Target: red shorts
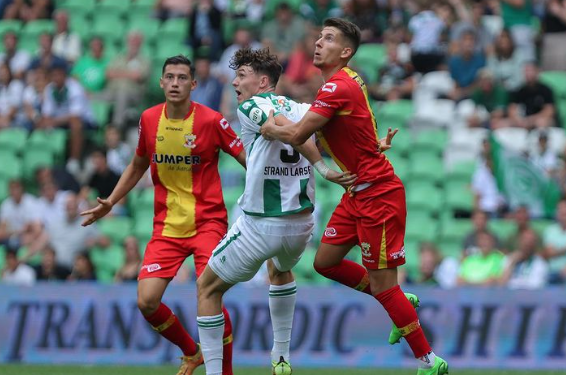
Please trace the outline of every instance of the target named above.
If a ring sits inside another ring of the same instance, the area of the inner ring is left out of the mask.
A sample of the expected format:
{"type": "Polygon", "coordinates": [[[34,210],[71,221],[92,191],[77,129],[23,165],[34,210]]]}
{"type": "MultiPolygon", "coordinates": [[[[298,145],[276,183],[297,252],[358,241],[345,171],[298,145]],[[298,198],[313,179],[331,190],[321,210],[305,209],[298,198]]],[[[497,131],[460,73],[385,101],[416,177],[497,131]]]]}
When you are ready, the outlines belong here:
{"type": "Polygon", "coordinates": [[[144,256],[142,268],[139,273],[138,280],[146,278],[173,278],[187,257],[193,255],[197,277],[203,272],[214,249],[226,233],[226,227],[218,225],[200,230],[195,236],[186,238],[175,238],[169,237],[153,236],[147,245],[144,256]]]}
{"type": "Polygon", "coordinates": [[[363,264],[367,269],[376,269],[395,268],[405,263],[404,239],[406,220],[406,209],[405,192],[402,184],[395,184],[396,188],[385,192],[377,185],[371,186],[366,189],[356,193],[351,198],[348,193],[344,195],[332,215],[322,238],[322,242],[333,245],[356,244],[361,248],[363,264]]]}

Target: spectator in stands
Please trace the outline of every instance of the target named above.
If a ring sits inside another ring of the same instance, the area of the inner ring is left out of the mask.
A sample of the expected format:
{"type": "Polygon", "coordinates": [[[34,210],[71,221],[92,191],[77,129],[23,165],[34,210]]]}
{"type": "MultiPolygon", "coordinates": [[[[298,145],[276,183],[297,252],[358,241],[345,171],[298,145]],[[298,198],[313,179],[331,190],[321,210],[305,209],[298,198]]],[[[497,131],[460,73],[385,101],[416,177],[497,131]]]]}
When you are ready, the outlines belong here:
{"type": "Polygon", "coordinates": [[[475,195],[474,208],[487,212],[490,216],[494,217],[504,210],[506,203],[504,197],[499,191],[495,177],[493,173],[493,161],[491,155],[491,148],[488,140],[487,139],[483,141],[482,157],[478,161],[476,169],[472,177],[472,185],[471,187],[475,195]]]}
{"type": "Polygon", "coordinates": [[[520,127],[530,130],[536,128],[547,128],[556,125],[556,115],[553,92],[548,86],[539,81],[539,69],[535,63],[529,63],[524,67],[525,83],[511,98],[511,103],[509,106],[509,120],[506,125],[520,127]]]}
{"type": "Polygon", "coordinates": [[[383,32],[385,27],[383,18],[377,1],[372,0],[351,0],[345,4],[345,18],[359,27],[361,31],[361,43],[376,43],[381,42],[383,32]]]}
{"type": "Polygon", "coordinates": [[[39,166],[35,172],[35,180],[38,185],[41,186],[48,183],[54,183],[63,191],[70,191],[76,194],[80,192],[81,187],[75,178],[64,168],[55,166],[51,167],[43,166],[39,166]]]}
{"type": "Polygon", "coordinates": [[[189,16],[194,5],[195,0],[157,0],[155,3],[155,10],[156,16],[162,20],[165,20],[171,18],[184,18],[189,16]]]}
{"type": "MultiPolygon", "coordinates": [[[[236,29],[233,40],[233,44],[226,48],[222,54],[221,57],[214,70],[215,75],[224,83],[230,83],[234,77],[234,72],[230,67],[230,60],[239,49],[244,48],[258,49],[262,47],[261,43],[255,40],[249,25],[240,24],[240,26],[236,29]]],[[[230,84],[228,85],[231,92],[234,91],[230,84]]],[[[309,65],[312,65],[312,56],[309,65]]]]}
{"type": "Polygon", "coordinates": [[[520,233],[518,240],[517,248],[509,255],[505,259],[504,270],[500,280],[501,285],[505,285],[513,289],[539,289],[546,286],[548,277],[548,264],[538,253],[539,247],[537,246],[538,236],[532,229],[528,229],[520,233]]]}
{"type": "Polygon", "coordinates": [[[69,30],[69,15],[65,10],[59,9],[54,14],[54,18],[56,25],[55,37],[54,35],[52,50],[54,54],[66,59],[67,62],[71,65],[81,56],[82,52],[81,39],[79,35],[69,30]]]}
{"type": "Polygon", "coordinates": [[[458,280],[458,285],[467,285],[490,286],[498,284],[503,271],[504,260],[505,256],[500,251],[495,248],[495,242],[493,236],[486,232],[478,233],[477,241],[480,252],[467,256],[461,263],[458,280]]]}
{"type": "Polygon", "coordinates": [[[546,2],[545,14],[542,23],[542,27],[544,31],[542,39],[541,66],[543,70],[563,70],[566,66],[566,54],[563,52],[566,51],[566,0],[550,0],[546,2]]]}
{"type": "Polygon", "coordinates": [[[437,248],[431,243],[422,243],[420,247],[420,278],[416,282],[420,284],[424,284],[434,286],[440,285],[436,279],[436,271],[441,261],[441,256],[437,248]]]}
{"type": "Polygon", "coordinates": [[[458,100],[469,97],[473,91],[477,86],[477,74],[485,65],[485,57],[482,51],[478,52],[476,49],[476,36],[472,30],[462,32],[460,40],[458,53],[450,57],[448,63],[451,76],[457,84],[456,89],[451,95],[451,99],[458,100]]]}
{"type": "Polygon", "coordinates": [[[25,117],[23,113],[23,102],[22,100],[24,88],[24,84],[18,79],[13,79],[10,69],[7,63],[2,63],[0,66],[0,129],[12,126],[13,127],[24,127],[29,128],[29,123],[25,122],[25,117]]]}
{"type": "Polygon", "coordinates": [[[222,97],[223,85],[216,77],[211,74],[211,62],[208,56],[208,52],[206,48],[201,47],[197,53],[195,60],[195,78],[197,82],[197,86],[191,93],[191,98],[196,102],[203,104],[216,111],[219,111],[222,97]]]}
{"type": "Polygon", "coordinates": [[[412,64],[403,62],[399,59],[398,52],[398,44],[389,43],[387,46],[387,63],[380,69],[377,83],[369,88],[371,96],[375,99],[381,101],[388,100],[411,99],[416,82],[413,72],[412,64]]]}
{"type": "Polygon", "coordinates": [[[488,233],[493,237],[495,248],[501,248],[501,243],[499,238],[488,229],[488,225],[489,217],[488,213],[481,210],[475,210],[472,215],[473,231],[466,236],[463,243],[463,256],[465,257],[469,255],[479,253],[478,244],[478,236],[483,233],[488,233]]]}
{"type": "Polygon", "coordinates": [[[238,19],[244,19],[249,21],[255,24],[259,24],[263,19],[265,11],[265,3],[269,0],[242,0],[238,1],[233,1],[234,6],[231,10],[231,14],[233,18],[238,19]]]}
{"type": "Polygon", "coordinates": [[[131,160],[133,153],[132,148],[126,143],[122,141],[120,131],[114,126],[107,126],[105,130],[105,145],[107,152],[107,159],[108,167],[116,174],[120,176],[131,160]]]}
{"type": "Polygon", "coordinates": [[[33,268],[24,263],[20,262],[17,257],[17,250],[7,250],[6,255],[5,266],[1,273],[1,279],[3,283],[12,285],[23,286],[31,286],[35,284],[36,278],[35,272],[33,268]]]}
{"type": "Polygon", "coordinates": [[[83,228],[81,225],[82,220],[79,215],[79,199],[77,195],[73,194],[69,194],[67,198],[65,209],[66,209],[65,219],[49,222],[46,226],[50,246],[55,249],[57,258],[62,265],[71,268],[73,264],[76,254],[89,249],[96,245],[107,248],[110,244],[110,240],[106,237],[100,235],[96,225],[83,228]]]}
{"type": "Polygon", "coordinates": [[[143,35],[136,32],[128,33],[127,42],[126,53],[117,56],[110,64],[107,69],[106,76],[108,83],[106,90],[108,100],[114,104],[113,111],[113,124],[121,128],[126,125],[127,116],[127,112],[130,106],[137,104],[144,98],[146,84],[150,69],[150,62],[139,52],[143,42],[143,35]]]}
{"type": "MultiPolygon", "coordinates": [[[[520,206],[513,212],[512,217],[516,225],[516,231],[512,234],[506,239],[504,244],[502,250],[507,253],[511,253],[520,247],[521,236],[525,232],[529,231],[533,231],[531,224],[529,210],[528,206],[520,206]]],[[[536,251],[540,250],[542,247],[542,241],[540,237],[534,231],[534,235],[536,236],[536,251]]]]}
{"type": "Polygon", "coordinates": [[[61,265],[57,262],[55,250],[51,246],[46,246],[42,252],[42,256],[41,263],[33,268],[35,271],[37,280],[42,281],[63,281],[67,279],[71,273],[70,269],[61,265]]]}
{"type": "Polygon", "coordinates": [[[49,181],[43,184],[40,187],[41,195],[37,201],[37,209],[38,215],[45,226],[48,222],[65,219],[65,206],[68,196],[71,192],[59,190],[56,181],[49,181]]]}
{"type": "Polygon", "coordinates": [[[550,271],[549,282],[552,284],[564,283],[566,279],[566,200],[561,200],[558,204],[556,215],[557,222],[549,226],[545,231],[543,235],[544,249],[542,255],[549,263],[549,273],[550,271]]]}
{"type": "Polygon", "coordinates": [[[4,19],[19,19],[26,22],[41,19],[50,19],[54,9],[54,5],[52,1],[48,0],[14,0],[5,8],[4,15],[4,19]]]}
{"type": "Polygon", "coordinates": [[[307,20],[313,25],[317,26],[321,26],[323,22],[326,18],[337,17],[341,17],[343,13],[342,9],[338,3],[334,0],[307,0],[301,4],[300,11],[303,17],[307,20]]]}
{"type": "Polygon", "coordinates": [[[202,46],[209,47],[209,58],[213,61],[218,61],[223,50],[224,46],[222,30],[222,13],[215,5],[213,0],[199,0],[194,6],[190,18],[190,25],[188,39],[195,52],[202,46]]]}
{"type": "Polygon", "coordinates": [[[115,276],[115,281],[120,282],[133,281],[137,281],[138,274],[142,264],[142,260],[140,254],[139,248],[139,244],[137,238],[133,236],[129,236],[124,240],[125,262],[123,266],[118,270],[115,276]]]}
{"type": "Polygon", "coordinates": [[[26,127],[33,129],[41,127],[41,112],[43,104],[45,88],[49,82],[48,79],[48,74],[46,70],[41,67],[30,73],[30,83],[24,88],[22,101],[26,127]]]}
{"type": "Polygon", "coordinates": [[[35,58],[32,61],[30,65],[30,69],[33,70],[40,68],[45,69],[49,71],[56,67],[63,67],[67,70],[67,63],[65,59],[55,54],[52,49],[53,41],[53,36],[49,33],[42,33],[39,37],[39,46],[40,44],[39,52],[35,58]]]}
{"type": "Polygon", "coordinates": [[[528,59],[535,59],[535,47],[534,43],[535,39],[535,33],[532,21],[533,17],[531,0],[500,0],[501,14],[505,29],[509,29],[512,37],[518,49],[522,51],[523,55],[528,59]]]}
{"type": "Polygon", "coordinates": [[[84,55],[78,59],[71,72],[71,73],[82,85],[91,97],[95,97],[103,91],[106,85],[106,73],[109,63],[108,58],[104,56],[104,43],[102,38],[95,36],[90,41],[89,45],[90,49],[89,53],[84,55]]]}
{"type": "Polygon", "coordinates": [[[477,86],[473,91],[470,99],[474,102],[476,109],[474,114],[468,118],[468,126],[473,127],[498,128],[501,120],[505,119],[509,100],[508,94],[504,87],[495,81],[493,73],[489,70],[485,68],[478,72],[478,82],[477,86]]]}
{"type": "Polygon", "coordinates": [[[305,21],[295,14],[289,3],[282,2],[277,5],[275,19],[265,23],[262,27],[261,32],[262,43],[278,56],[279,61],[285,69],[289,56],[292,52],[296,44],[305,37],[305,30],[307,30],[305,21]]]}
{"type": "Polygon", "coordinates": [[[118,181],[120,176],[112,171],[108,166],[106,150],[102,149],[97,149],[91,153],[90,157],[94,168],[94,173],[89,179],[88,186],[96,191],[98,196],[105,198],[110,196],[118,181]]]}
{"type": "Polygon", "coordinates": [[[44,129],[50,129],[62,127],[70,129],[70,146],[69,159],[67,163],[68,170],[73,174],[77,174],[81,171],[79,161],[82,155],[83,143],[83,128],[93,128],[96,126],[90,104],[83,88],[77,81],[67,76],[66,64],[64,64],[54,66],[50,72],[51,83],[49,83],[45,89],[44,100],[42,108],[42,119],[39,126],[44,129]]]}
{"type": "Polygon", "coordinates": [[[444,35],[447,25],[443,20],[436,12],[432,10],[436,3],[428,0],[419,0],[418,3],[419,12],[412,17],[409,22],[408,29],[412,35],[411,46],[411,61],[416,71],[423,74],[438,70],[440,66],[444,63],[445,55],[444,35]]]}
{"type": "Polygon", "coordinates": [[[94,266],[87,251],[83,251],[76,254],[72,270],[67,280],[70,281],[96,281],[97,279],[94,266]]]}
{"type": "Polygon", "coordinates": [[[537,147],[531,148],[529,151],[529,159],[537,166],[544,171],[547,176],[553,178],[558,176],[559,167],[560,167],[558,156],[548,145],[548,135],[546,131],[543,130],[538,133],[538,140],[537,147]]]}
{"type": "Polygon", "coordinates": [[[507,91],[516,91],[524,84],[524,77],[523,68],[526,62],[525,56],[520,51],[515,48],[515,44],[508,30],[503,30],[495,41],[493,49],[488,49],[487,67],[494,74],[496,81],[502,84],[507,91]]]}
{"type": "Polygon", "coordinates": [[[492,47],[493,39],[491,34],[482,21],[485,12],[484,3],[482,0],[476,0],[470,1],[465,4],[460,0],[456,2],[458,5],[457,9],[460,17],[452,26],[450,30],[450,34],[451,50],[454,50],[461,39],[464,32],[470,31],[473,32],[476,37],[476,42],[475,44],[476,52],[481,52],[486,53],[488,49],[492,47]]]}
{"type": "Polygon", "coordinates": [[[23,183],[19,180],[11,180],[9,183],[9,197],[4,200],[0,206],[0,244],[4,245],[9,248],[16,250],[21,246],[29,243],[31,239],[39,236],[42,231],[41,225],[37,214],[36,199],[30,194],[24,192],[23,183]]]}
{"type": "Polygon", "coordinates": [[[18,79],[23,79],[25,74],[31,63],[31,57],[28,51],[18,49],[18,39],[16,34],[12,31],[7,31],[3,37],[4,51],[0,55],[0,62],[8,64],[14,77],[18,79]]]}

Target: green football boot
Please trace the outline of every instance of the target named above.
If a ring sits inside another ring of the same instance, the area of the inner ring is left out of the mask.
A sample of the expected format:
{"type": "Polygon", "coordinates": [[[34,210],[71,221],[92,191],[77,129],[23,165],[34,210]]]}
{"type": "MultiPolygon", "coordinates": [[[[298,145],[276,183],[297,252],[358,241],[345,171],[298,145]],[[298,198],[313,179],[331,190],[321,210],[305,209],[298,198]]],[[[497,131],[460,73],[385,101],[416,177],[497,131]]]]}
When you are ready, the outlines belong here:
{"type": "MultiPolygon", "coordinates": [[[[393,322],[392,327],[388,341],[390,345],[393,345],[400,342],[402,335],[397,327],[393,322]]],[[[419,306],[420,301],[416,295],[409,293],[404,293],[406,297],[411,303],[416,310],[419,306]]]]}
{"type": "Polygon", "coordinates": [[[418,375],[441,375],[448,374],[448,363],[444,360],[441,358],[437,356],[435,359],[435,363],[433,367],[431,368],[423,369],[425,368],[419,368],[417,374],[418,375]]]}
{"type": "Polygon", "coordinates": [[[283,356],[280,356],[280,358],[279,362],[272,362],[272,374],[275,375],[291,375],[292,373],[292,369],[290,363],[285,360],[283,356]]]}

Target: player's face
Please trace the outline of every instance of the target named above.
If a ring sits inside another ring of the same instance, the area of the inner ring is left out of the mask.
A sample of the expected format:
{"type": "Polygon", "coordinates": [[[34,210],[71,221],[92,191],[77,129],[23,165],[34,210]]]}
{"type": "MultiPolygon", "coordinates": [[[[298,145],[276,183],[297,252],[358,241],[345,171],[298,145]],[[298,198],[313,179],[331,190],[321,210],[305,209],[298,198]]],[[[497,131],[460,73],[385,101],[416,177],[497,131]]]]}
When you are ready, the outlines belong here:
{"type": "Polygon", "coordinates": [[[246,65],[247,66],[241,66],[236,72],[236,76],[232,83],[234,87],[237,97],[238,103],[241,103],[251,98],[251,97],[259,92],[261,84],[261,76],[256,73],[251,67],[246,65]]]}
{"type": "Polygon", "coordinates": [[[340,65],[342,63],[342,59],[348,57],[348,54],[351,53],[351,49],[347,44],[345,39],[341,31],[334,27],[325,27],[321,32],[318,39],[315,44],[315,49],[313,61],[314,66],[321,69],[328,67],[332,67],[340,65]]]}
{"type": "Polygon", "coordinates": [[[160,86],[163,90],[167,101],[171,103],[182,103],[190,100],[190,93],[196,86],[196,82],[192,78],[189,66],[182,64],[171,65],[166,66],[163,74],[160,80],[160,86]]]}

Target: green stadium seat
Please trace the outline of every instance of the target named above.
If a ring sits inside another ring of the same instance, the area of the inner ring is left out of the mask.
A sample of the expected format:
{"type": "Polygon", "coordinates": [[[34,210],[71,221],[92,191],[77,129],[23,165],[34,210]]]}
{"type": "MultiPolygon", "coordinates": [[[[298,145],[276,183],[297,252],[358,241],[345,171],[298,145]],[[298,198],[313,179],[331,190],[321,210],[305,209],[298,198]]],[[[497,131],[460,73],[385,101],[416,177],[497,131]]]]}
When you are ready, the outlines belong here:
{"type": "Polygon", "coordinates": [[[504,241],[508,239],[511,235],[515,234],[517,229],[516,224],[514,221],[502,219],[493,219],[488,222],[488,227],[500,240],[504,241]]]}
{"type": "Polygon", "coordinates": [[[74,16],[69,19],[69,27],[71,31],[79,35],[83,44],[85,44],[85,50],[87,50],[89,46],[88,45],[92,36],[92,22],[84,16],[74,16]]]}
{"type": "Polygon", "coordinates": [[[352,60],[352,63],[354,70],[358,69],[358,73],[363,75],[368,81],[366,84],[371,84],[377,82],[379,70],[387,62],[387,54],[385,45],[374,43],[369,43],[365,44],[361,44],[358,49],[352,60]]]}
{"type": "MultiPolygon", "coordinates": [[[[391,151],[401,153],[399,154],[407,156],[410,149],[413,141],[411,135],[409,131],[405,129],[400,129],[393,139],[392,144],[390,151],[386,151],[386,156],[391,151]]],[[[388,128],[388,126],[381,126],[378,121],[378,132],[380,138],[386,137],[388,128]]]]}
{"type": "Polygon", "coordinates": [[[449,189],[445,190],[445,198],[446,208],[451,211],[455,211],[472,212],[473,208],[474,196],[469,186],[463,184],[461,185],[452,185],[449,189]]]}
{"type": "Polygon", "coordinates": [[[153,230],[153,212],[141,211],[139,215],[136,215],[134,224],[133,233],[140,241],[148,241],[151,237],[153,230]]]}
{"type": "MultiPolygon", "coordinates": [[[[153,43],[158,35],[160,24],[156,19],[140,18],[130,19],[128,26],[128,32],[137,32],[141,33],[144,37],[144,44],[149,44],[153,43]]],[[[159,38],[163,37],[160,34],[159,38]]]]}
{"type": "Polygon", "coordinates": [[[63,8],[74,7],[80,7],[92,10],[96,7],[97,0],[65,0],[61,7],[63,8]]]}
{"type": "Polygon", "coordinates": [[[35,172],[38,167],[46,166],[50,167],[54,165],[54,156],[51,150],[31,149],[32,150],[27,150],[23,157],[24,177],[29,179],[33,177],[35,172]]]}
{"type": "Polygon", "coordinates": [[[108,217],[110,218],[105,218],[98,221],[98,228],[102,234],[108,237],[112,240],[113,244],[121,246],[125,238],[131,235],[133,225],[132,220],[128,217],[108,217]]]}
{"type": "Polygon", "coordinates": [[[91,103],[91,107],[93,111],[95,120],[99,127],[105,127],[108,123],[110,119],[111,104],[108,101],[94,100],[91,103]]]}
{"type": "Polygon", "coordinates": [[[460,247],[462,245],[465,238],[468,234],[472,232],[473,226],[471,220],[463,219],[450,219],[446,220],[441,220],[441,224],[440,239],[443,241],[449,241],[456,242],[460,243],[460,247]]]}
{"type": "Polygon", "coordinates": [[[60,9],[65,10],[68,14],[70,23],[75,21],[76,19],[83,20],[87,20],[93,14],[93,9],[91,8],[80,5],[82,3],[65,3],[60,9]]]}
{"type": "Polygon", "coordinates": [[[62,161],[65,155],[67,139],[67,131],[63,129],[54,129],[50,130],[36,130],[32,132],[26,144],[26,147],[32,149],[42,149],[51,151],[58,161],[62,161]]]}
{"type": "Polygon", "coordinates": [[[127,15],[130,20],[137,18],[142,18],[149,19],[153,16],[154,4],[145,4],[139,1],[135,1],[128,10],[127,15]]]}
{"type": "Polygon", "coordinates": [[[266,20],[270,20],[274,18],[277,7],[279,4],[285,2],[289,4],[295,11],[296,13],[298,10],[300,5],[300,1],[294,0],[270,0],[265,2],[264,15],[264,19],[266,20]]]}
{"type": "Polygon", "coordinates": [[[119,245],[113,245],[106,248],[96,247],[90,250],[90,257],[95,269],[98,282],[108,284],[113,282],[117,271],[122,267],[125,261],[125,256],[123,247],[119,245]]]}
{"type": "Polygon", "coordinates": [[[19,34],[22,28],[23,22],[19,20],[1,20],[0,23],[0,37],[2,36],[9,31],[14,33],[19,34]]]}
{"type": "MultiPolygon", "coordinates": [[[[1,202],[8,197],[9,193],[9,188],[8,183],[9,185],[9,179],[5,178],[5,177],[0,175],[0,202],[1,202]]],[[[0,268],[1,270],[1,266],[0,268]]]]}
{"type": "Polygon", "coordinates": [[[124,23],[121,18],[117,15],[113,13],[109,14],[105,14],[99,13],[97,9],[93,22],[92,27],[92,34],[101,36],[105,40],[105,44],[116,43],[122,43],[125,39],[125,27],[124,23]]]}
{"type": "Polygon", "coordinates": [[[170,41],[161,41],[157,44],[155,52],[154,63],[158,65],[160,69],[163,63],[166,58],[180,54],[187,56],[192,60],[193,53],[192,48],[181,42],[174,40],[170,41]]]}
{"type": "Polygon", "coordinates": [[[538,234],[538,235],[542,237],[547,228],[555,222],[552,220],[536,219],[538,220],[533,220],[532,219],[531,224],[533,228],[538,234]]]}
{"type": "Polygon", "coordinates": [[[132,4],[130,0],[100,0],[96,8],[96,13],[99,14],[123,15],[126,14],[132,4]]]}
{"type": "Polygon", "coordinates": [[[21,31],[21,36],[32,37],[36,37],[36,39],[40,35],[44,33],[48,33],[53,34],[55,31],[55,23],[51,20],[33,20],[35,21],[30,21],[25,24],[21,31]]]}
{"type": "Polygon", "coordinates": [[[442,240],[438,243],[438,247],[442,256],[445,257],[450,257],[460,259],[463,253],[462,248],[462,242],[455,240],[449,239],[445,239],[447,240],[442,240]]]}
{"type": "Polygon", "coordinates": [[[173,18],[165,21],[161,24],[159,31],[159,35],[161,40],[168,40],[177,42],[182,43],[186,39],[188,34],[189,24],[188,20],[184,18],[173,18]]]}
{"type": "Polygon", "coordinates": [[[35,35],[20,35],[18,42],[18,48],[27,52],[33,55],[36,55],[39,49],[39,37],[35,35]]]}
{"type": "Polygon", "coordinates": [[[385,102],[380,106],[374,106],[374,113],[378,120],[379,129],[384,129],[385,133],[390,126],[392,129],[399,128],[406,128],[406,124],[414,116],[414,108],[411,100],[398,100],[394,101],[389,101],[385,102]]]}
{"type": "Polygon", "coordinates": [[[440,155],[444,152],[448,139],[446,130],[442,129],[438,129],[436,130],[425,130],[421,131],[417,134],[411,147],[411,149],[415,151],[420,150],[427,150],[436,151],[440,155]]]}
{"type": "Polygon", "coordinates": [[[3,160],[0,163],[0,177],[4,180],[17,179],[21,178],[23,173],[22,162],[17,156],[9,152],[5,152],[2,150],[0,150],[0,160],[3,160]]]}
{"type": "Polygon", "coordinates": [[[440,211],[443,206],[443,194],[441,190],[429,182],[419,182],[417,181],[407,186],[406,201],[407,199],[407,206],[416,209],[420,209],[429,212],[430,214],[434,214],[440,211]]]}
{"type": "Polygon", "coordinates": [[[417,181],[426,181],[436,183],[441,183],[445,177],[443,161],[439,156],[435,155],[435,151],[427,150],[422,150],[410,154],[410,160],[408,177],[410,182],[417,181]]]}
{"type": "Polygon", "coordinates": [[[452,181],[456,181],[467,184],[471,183],[472,177],[476,169],[476,161],[471,161],[467,162],[460,162],[451,167],[447,174],[447,180],[452,181]]]}
{"type": "Polygon", "coordinates": [[[28,136],[28,132],[26,129],[18,128],[8,128],[6,129],[0,130],[0,149],[12,151],[14,153],[21,153],[25,145],[28,136]]]}
{"type": "Polygon", "coordinates": [[[0,245],[0,269],[4,269],[5,263],[5,261],[6,249],[4,245],[0,245]]]}
{"type": "Polygon", "coordinates": [[[429,242],[433,242],[437,238],[439,226],[437,220],[432,219],[424,220],[421,218],[417,218],[413,219],[408,216],[406,226],[406,232],[405,236],[408,241],[423,242],[425,241],[429,242]]]}
{"type": "Polygon", "coordinates": [[[409,277],[414,280],[418,279],[420,276],[420,243],[421,242],[409,239],[405,239],[405,252],[406,262],[403,266],[406,270],[409,277]]]}
{"type": "Polygon", "coordinates": [[[541,82],[545,84],[551,88],[555,96],[555,100],[558,99],[566,99],[566,71],[545,71],[540,73],[539,78],[541,82]]]}

